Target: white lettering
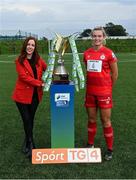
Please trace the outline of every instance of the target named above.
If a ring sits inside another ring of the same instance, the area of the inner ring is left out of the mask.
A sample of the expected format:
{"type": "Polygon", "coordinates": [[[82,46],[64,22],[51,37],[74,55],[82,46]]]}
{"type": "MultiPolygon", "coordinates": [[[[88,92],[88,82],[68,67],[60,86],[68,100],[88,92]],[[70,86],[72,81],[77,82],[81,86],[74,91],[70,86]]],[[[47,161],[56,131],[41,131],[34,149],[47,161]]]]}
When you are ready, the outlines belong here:
{"type": "Polygon", "coordinates": [[[36,156],[38,156],[38,158],[36,158],[36,161],[40,161],[41,159],[41,155],[40,157],[41,153],[42,152],[37,152],[36,156]]]}
{"type": "Polygon", "coordinates": [[[56,157],[55,156],[54,151],[51,151],[53,152],[49,155],[48,159],[49,157],[49,160],[53,161],[53,159],[54,161],[56,157]]]}
{"type": "Polygon", "coordinates": [[[42,163],[47,160],[48,160],[48,155],[47,154],[43,154],[42,157],[42,163]]]}

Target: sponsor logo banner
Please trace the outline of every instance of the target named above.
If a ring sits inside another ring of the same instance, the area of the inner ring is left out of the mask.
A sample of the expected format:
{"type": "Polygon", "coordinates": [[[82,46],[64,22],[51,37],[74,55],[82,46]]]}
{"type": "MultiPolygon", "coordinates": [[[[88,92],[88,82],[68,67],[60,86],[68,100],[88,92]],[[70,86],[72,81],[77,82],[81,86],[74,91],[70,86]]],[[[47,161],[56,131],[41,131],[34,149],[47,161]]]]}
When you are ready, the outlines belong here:
{"type": "Polygon", "coordinates": [[[57,108],[58,107],[65,107],[69,106],[70,97],[70,93],[56,93],[55,96],[55,100],[57,108]]]}
{"type": "Polygon", "coordinates": [[[101,152],[100,148],[67,148],[63,148],[57,149],[33,149],[32,152],[32,164],[46,164],[63,163],[98,163],[102,162],[101,156],[101,152]]]}

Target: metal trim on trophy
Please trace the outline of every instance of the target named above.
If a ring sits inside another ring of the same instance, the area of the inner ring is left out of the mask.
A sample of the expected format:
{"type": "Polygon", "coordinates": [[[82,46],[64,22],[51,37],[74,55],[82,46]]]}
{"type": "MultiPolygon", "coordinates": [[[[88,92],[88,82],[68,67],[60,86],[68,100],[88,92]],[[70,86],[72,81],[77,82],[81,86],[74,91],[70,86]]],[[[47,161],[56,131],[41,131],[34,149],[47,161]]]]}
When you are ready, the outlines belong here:
{"type": "Polygon", "coordinates": [[[56,66],[54,69],[53,74],[53,83],[56,84],[68,84],[69,82],[69,74],[66,69],[64,65],[64,61],[63,56],[66,50],[68,45],[68,41],[67,39],[62,37],[61,35],[57,34],[56,35],[57,37],[55,45],[55,50],[58,54],[57,68],[56,66]]]}

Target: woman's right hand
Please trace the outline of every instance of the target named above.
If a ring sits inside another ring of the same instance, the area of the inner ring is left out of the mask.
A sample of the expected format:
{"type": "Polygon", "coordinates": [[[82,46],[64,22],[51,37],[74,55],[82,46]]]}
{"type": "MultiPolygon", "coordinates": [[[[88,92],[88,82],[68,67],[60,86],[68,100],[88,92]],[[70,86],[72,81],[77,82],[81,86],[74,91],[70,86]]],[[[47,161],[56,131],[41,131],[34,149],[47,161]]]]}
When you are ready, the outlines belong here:
{"type": "Polygon", "coordinates": [[[40,86],[44,87],[45,85],[45,83],[41,83],[43,84],[40,86]]]}

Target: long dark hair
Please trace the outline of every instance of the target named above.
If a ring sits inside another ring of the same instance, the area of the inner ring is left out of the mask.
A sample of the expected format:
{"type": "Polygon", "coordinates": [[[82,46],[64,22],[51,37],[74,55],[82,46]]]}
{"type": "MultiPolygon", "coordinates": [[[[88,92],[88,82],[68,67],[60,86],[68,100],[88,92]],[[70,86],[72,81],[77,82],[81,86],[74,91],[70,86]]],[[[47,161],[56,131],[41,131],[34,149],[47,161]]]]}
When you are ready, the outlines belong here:
{"type": "Polygon", "coordinates": [[[34,37],[30,36],[31,37],[27,37],[23,43],[23,44],[20,55],[19,54],[18,60],[22,65],[24,61],[27,56],[26,48],[29,40],[34,40],[35,44],[35,48],[32,56],[33,62],[35,64],[37,64],[40,57],[37,50],[37,41],[34,37]]]}

